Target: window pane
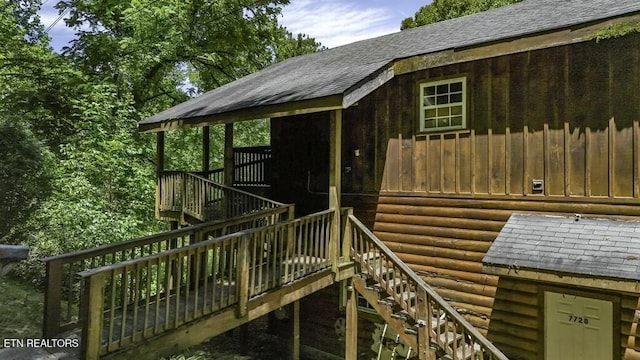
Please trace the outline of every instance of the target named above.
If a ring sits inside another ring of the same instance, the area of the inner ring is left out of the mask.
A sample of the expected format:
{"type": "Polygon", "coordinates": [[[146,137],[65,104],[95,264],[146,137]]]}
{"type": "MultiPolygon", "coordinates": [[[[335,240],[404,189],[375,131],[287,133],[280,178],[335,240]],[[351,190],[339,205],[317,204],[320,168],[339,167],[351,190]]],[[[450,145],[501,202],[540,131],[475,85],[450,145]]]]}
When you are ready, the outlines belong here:
{"type": "Polygon", "coordinates": [[[437,97],[437,104],[439,105],[443,104],[447,104],[449,103],[448,99],[448,95],[442,95],[437,97]]]}
{"type": "Polygon", "coordinates": [[[449,92],[449,84],[442,84],[437,86],[437,94],[445,94],[449,92]]]}
{"type": "Polygon", "coordinates": [[[435,119],[425,120],[425,129],[428,129],[435,128],[436,124],[436,120],[435,119]]]}
{"type": "Polygon", "coordinates": [[[466,95],[465,82],[464,78],[460,78],[428,83],[423,83],[421,89],[422,105],[421,103],[422,120],[421,129],[424,131],[444,131],[463,128],[465,121],[464,103],[466,102],[466,95]]]}
{"type": "Polygon", "coordinates": [[[438,108],[437,111],[437,116],[440,117],[445,116],[449,116],[449,108],[447,107],[443,108],[438,108]]]}
{"type": "Polygon", "coordinates": [[[439,118],[438,121],[438,127],[445,127],[449,126],[449,118],[439,118]]]}

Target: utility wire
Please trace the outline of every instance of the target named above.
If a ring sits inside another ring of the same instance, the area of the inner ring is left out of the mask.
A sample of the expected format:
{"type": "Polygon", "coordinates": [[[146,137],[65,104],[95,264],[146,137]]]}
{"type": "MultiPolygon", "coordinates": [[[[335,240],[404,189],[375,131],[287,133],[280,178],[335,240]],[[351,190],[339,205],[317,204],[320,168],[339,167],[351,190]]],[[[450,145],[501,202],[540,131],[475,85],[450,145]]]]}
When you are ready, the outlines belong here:
{"type": "Polygon", "coordinates": [[[51,29],[69,12],[70,8],[66,8],[50,25],[46,28],[45,33],[48,34],[51,29]]]}

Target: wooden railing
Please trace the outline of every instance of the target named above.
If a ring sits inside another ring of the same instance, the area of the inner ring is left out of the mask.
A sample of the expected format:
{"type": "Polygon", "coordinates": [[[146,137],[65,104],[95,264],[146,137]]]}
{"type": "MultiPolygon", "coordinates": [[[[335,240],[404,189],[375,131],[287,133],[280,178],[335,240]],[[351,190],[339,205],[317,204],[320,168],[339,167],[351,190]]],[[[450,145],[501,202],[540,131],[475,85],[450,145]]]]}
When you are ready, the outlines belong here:
{"type": "Polygon", "coordinates": [[[293,206],[289,205],[244,215],[230,220],[211,222],[122,242],[114,243],[94,248],[42,259],[46,266],[46,278],[45,301],[43,323],[43,337],[52,337],[77,325],[80,317],[79,311],[81,288],[81,279],[77,277],[77,273],[87,270],[160,253],[172,249],[181,248],[202,240],[253,228],[267,226],[293,218],[293,206]]]}
{"type": "Polygon", "coordinates": [[[183,172],[172,171],[164,172],[159,180],[158,208],[160,212],[167,211],[189,215],[201,221],[216,219],[226,219],[261,210],[279,207],[281,203],[243,191],[216,183],[198,175],[183,172]]]}
{"type": "Polygon", "coordinates": [[[268,181],[269,168],[271,157],[271,148],[268,146],[263,146],[259,147],[252,147],[234,148],[234,186],[268,186],[268,181]]]}
{"type": "Polygon", "coordinates": [[[301,218],[198,242],[179,248],[85,271],[78,274],[83,280],[81,315],[83,321],[81,356],[86,359],[95,359],[99,356],[125,347],[225,308],[237,307],[237,317],[244,317],[247,313],[250,298],[301,278],[317,271],[331,268],[329,244],[334,211],[328,210],[301,218]]]}
{"type": "Polygon", "coordinates": [[[385,292],[389,294],[398,305],[419,325],[418,332],[418,344],[427,347],[432,342],[445,351],[452,360],[465,359],[490,359],[509,360],[506,356],[489,341],[399,258],[380,240],[355,217],[350,214],[349,221],[352,232],[352,243],[351,256],[364,272],[375,280],[385,292]],[[450,348],[450,339],[464,339],[464,346],[450,348]]]}
{"type": "MultiPolygon", "coordinates": [[[[233,186],[244,187],[265,187],[269,186],[269,170],[271,158],[271,146],[258,146],[256,147],[241,147],[233,149],[234,169],[233,186]]],[[[220,184],[224,184],[224,169],[220,168],[209,171],[205,173],[201,172],[191,172],[209,180],[220,184]]]]}

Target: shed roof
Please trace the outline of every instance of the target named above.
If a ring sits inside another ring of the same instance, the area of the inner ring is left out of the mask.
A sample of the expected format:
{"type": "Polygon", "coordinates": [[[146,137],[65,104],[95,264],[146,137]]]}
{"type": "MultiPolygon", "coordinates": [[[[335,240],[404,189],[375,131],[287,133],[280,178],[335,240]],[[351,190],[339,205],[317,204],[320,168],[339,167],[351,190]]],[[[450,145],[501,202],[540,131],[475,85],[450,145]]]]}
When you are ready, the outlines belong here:
{"type": "Polygon", "coordinates": [[[599,277],[604,277],[631,280],[640,280],[640,221],[630,221],[553,216],[514,214],[509,219],[483,259],[483,264],[488,265],[507,267],[516,275],[520,269],[529,269],[599,277]]]}
{"type": "MultiPolygon", "coordinates": [[[[530,0],[483,12],[358,42],[311,54],[290,58],[201,95],[157,114],[140,122],[142,130],[151,129],[167,121],[191,119],[223,114],[238,110],[310,100],[334,97],[330,104],[337,107],[348,107],[350,103],[343,104],[342,98],[357,90],[369,79],[384,70],[395,60],[455,49],[502,41],[513,38],[568,28],[579,25],[634,13],[640,11],[640,3],[636,0],[568,0],[560,2],[556,0],[530,0]]],[[[364,95],[376,88],[369,87],[364,95]]]]}

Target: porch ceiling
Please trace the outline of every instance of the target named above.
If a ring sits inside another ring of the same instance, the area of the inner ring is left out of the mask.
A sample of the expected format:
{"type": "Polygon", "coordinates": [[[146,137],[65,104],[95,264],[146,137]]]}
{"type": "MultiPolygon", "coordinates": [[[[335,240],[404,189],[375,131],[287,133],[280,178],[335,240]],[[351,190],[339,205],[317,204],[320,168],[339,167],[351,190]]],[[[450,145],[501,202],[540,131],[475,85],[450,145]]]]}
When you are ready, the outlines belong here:
{"type": "Polygon", "coordinates": [[[435,54],[498,43],[542,33],[562,30],[640,12],[640,3],[636,0],[608,0],[568,1],[559,6],[557,0],[530,0],[467,16],[350,44],[311,54],[288,59],[211,91],[155,115],[140,122],[139,127],[140,131],[163,131],[178,127],[197,126],[328,110],[340,108],[347,108],[392,78],[394,61],[426,54],[435,54]]]}
{"type": "Polygon", "coordinates": [[[576,277],[599,278],[631,282],[637,284],[640,279],[640,221],[586,218],[576,215],[575,217],[514,214],[509,219],[483,259],[485,272],[514,277],[526,277],[539,280],[553,281],[549,274],[556,274],[558,282],[566,282],[565,277],[576,277]]]}

